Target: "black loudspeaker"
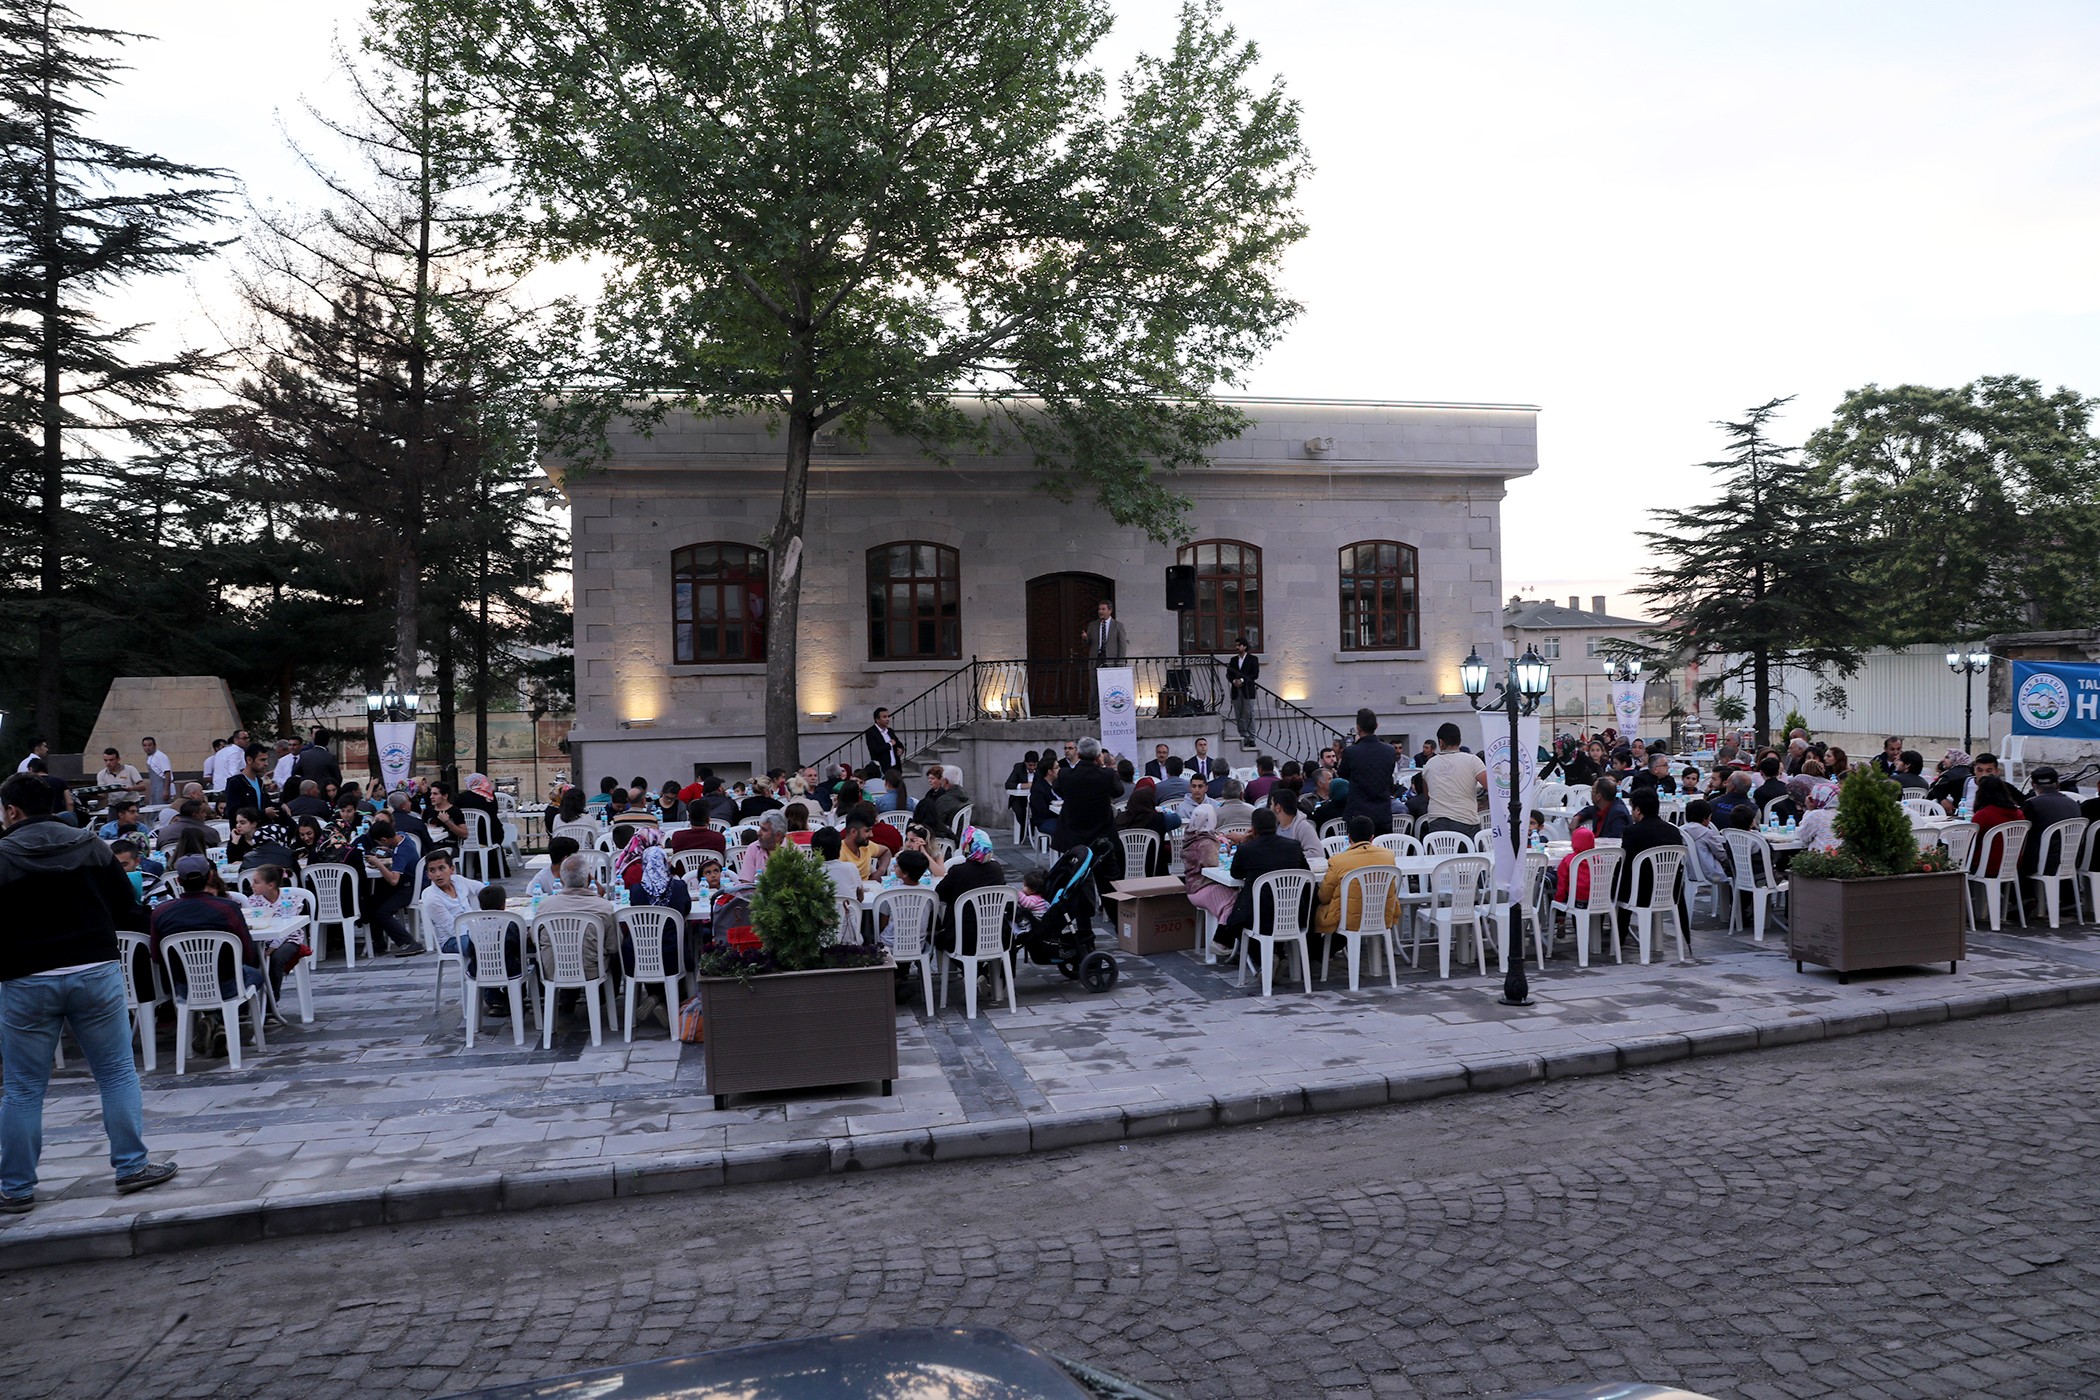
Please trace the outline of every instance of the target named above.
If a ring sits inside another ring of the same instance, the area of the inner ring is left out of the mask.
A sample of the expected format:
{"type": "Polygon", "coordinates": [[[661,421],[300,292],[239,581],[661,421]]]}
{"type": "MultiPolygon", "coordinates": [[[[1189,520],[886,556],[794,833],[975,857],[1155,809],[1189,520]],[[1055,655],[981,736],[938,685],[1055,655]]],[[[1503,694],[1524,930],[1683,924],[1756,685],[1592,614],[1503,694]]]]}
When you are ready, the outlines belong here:
{"type": "Polygon", "coordinates": [[[1193,609],[1196,605],[1195,592],[1195,567],[1186,565],[1175,565],[1165,568],[1165,606],[1168,610],[1181,611],[1193,609]]]}

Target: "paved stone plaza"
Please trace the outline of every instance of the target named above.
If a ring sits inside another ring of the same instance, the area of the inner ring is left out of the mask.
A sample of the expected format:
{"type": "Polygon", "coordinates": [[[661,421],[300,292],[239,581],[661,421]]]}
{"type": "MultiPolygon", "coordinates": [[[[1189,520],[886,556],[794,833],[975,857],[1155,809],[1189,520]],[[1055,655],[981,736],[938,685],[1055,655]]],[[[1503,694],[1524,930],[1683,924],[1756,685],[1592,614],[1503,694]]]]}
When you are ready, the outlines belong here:
{"type": "Polygon", "coordinates": [[[1112,993],[1091,996],[1050,968],[1024,971],[1018,1015],[999,1004],[973,1022],[962,1017],[959,980],[947,1010],[929,1021],[916,1004],[900,1009],[901,1074],[891,1098],[864,1090],[733,1101],[717,1112],[704,1080],[701,1047],[679,1045],[658,1025],[590,1047],[581,1014],[562,1018],[554,1048],[514,1047],[506,1023],[489,1024],[468,1052],[454,998],[432,1013],[436,963],[430,956],[319,970],[314,1025],[292,1022],[236,1074],[221,1060],[199,1060],[178,1080],[166,1045],[146,1093],[150,1145],[184,1169],[172,1186],[131,1198],[112,1192],[93,1087],[77,1057],[53,1082],[37,1209],[0,1225],[0,1264],[42,1262],[486,1211],[966,1155],[990,1155],[1411,1099],[2002,1010],[2100,997],[2100,930],[1979,933],[1958,975],[1923,969],[1855,977],[1848,987],[1824,970],[1797,974],[1776,939],[1763,945],[1709,926],[1695,932],[1694,962],[1575,966],[1567,951],[1534,981],[1535,1009],[1498,1006],[1499,978],[1456,973],[1449,982],[1403,968],[1399,991],[1372,982],[1352,995],[1343,980],[1263,1000],[1189,953],[1123,958],[1124,975],[1112,993]]]}
{"type": "Polygon", "coordinates": [[[2100,1240],[2092,1206],[2100,1137],[2089,1086],[2100,1073],[2093,1007],[2076,1007],[1917,1028],[1380,1110],[977,1162],[424,1224],[0,1274],[0,1393],[29,1397],[432,1394],[750,1341],[888,1325],[995,1326],[1200,1400],[1241,1397],[1505,1395],[1547,1385],[1639,1377],[1739,1400],[2091,1396],[2100,1373],[2100,1240]]]}

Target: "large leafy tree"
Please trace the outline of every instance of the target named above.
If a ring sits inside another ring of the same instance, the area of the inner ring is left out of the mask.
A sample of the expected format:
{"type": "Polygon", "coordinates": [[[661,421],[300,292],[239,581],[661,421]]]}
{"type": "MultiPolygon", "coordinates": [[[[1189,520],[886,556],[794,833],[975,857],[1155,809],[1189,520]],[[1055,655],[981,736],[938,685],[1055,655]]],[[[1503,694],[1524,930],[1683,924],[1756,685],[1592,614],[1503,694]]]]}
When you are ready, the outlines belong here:
{"type": "Polygon", "coordinates": [[[562,611],[539,587],[558,555],[547,482],[538,469],[534,436],[541,370],[532,347],[540,317],[515,296],[508,265],[517,251],[484,214],[476,150],[451,115],[456,103],[431,72],[419,34],[377,62],[344,65],[354,107],[321,123],[354,154],[347,170],[307,161],[329,195],[317,212],[260,211],[243,289],[252,324],[230,400],[199,415],[198,452],[220,467],[205,506],[241,524],[227,554],[240,560],[255,624],[281,638],[286,689],[294,661],[310,676],[417,688],[425,654],[437,660],[437,752],[451,761],[463,660],[477,699],[488,695],[509,641],[546,635],[546,615],[562,611]]]}
{"type": "Polygon", "coordinates": [[[153,356],[140,349],[142,327],[123,320],[122,292],[142,280],[188,268],[220,246],[205,236],[218,204],[220,174],[98,139],[89,130],[92,104],[124,70],[111,51],[137,36],[85,25],[58,0],[0,0],[0,475],[0,533],[9,562],[6,590],[21,606],[9,608],[9,688],[31,692],[36,731],[61,749],[83,735],[109,671],[69,656],[69,639],[93,632],[124,633],[139,610],[138,584],[159,562],[137,567],[145,530],[125,458],[179,415],[185,392],[212,366],[209,357],[194,350],[153,356]],[[12,639],[33,627],[33,680],[25,685],[16,659],[31,649],[12,639]]]}
{"type": "Polygon", "coordinates": [[[1716,695],[1728,681],[1748,684],[1754,726],[1761,743],[1770,736],[1774,671],[1784,667],[1804,668],[1816,677],[1826,699],[1842,698],[1836,682],[1858,670],[1864,595],[1856,574],[1862,550],[1824,471],[1803,463],[1797,451],[1772,442],[1768,422],[1788,399],[1777,399],[1750,409],[1741,420],[1719,424],[1730,446],[1726,457],[1703,464],[1720,476],[1719,495],[1696,507],[1658,512],[1661,530],[1642,534],[1659,559],[1636,592],[1667,622],[1646,633],[1650,654],[1696,660],[1701,666],[1700,695],[1716,695]]]}
{"type": "Polygon", "coordinates": [[[2096,401],[2062,388],[2049,394],[2032,378],[1985,377],[1958,389],[1868,385],[1845,396],[1829,425],[1808,438],[1807,450],[1845,495],[1848,520],[1867,546],[1859,563],[1874,607],[1870,622],[1878,638],[1894,645],[1955,643],[2000,630],[2088,625],[2100,603],[2100,579],[2092,565],[2100,553],[2100,448],[2089,427],[2096,401]]]}
{"type": "Polygon", "coordinates": [[[1089,58],[1112,22],[1108,0],[377,0],[379,27],[408,44],[434,20],[441,65],[487,118],[491,146],[509,166],[518,224],[550,255],[593,254],[610,270],[593,328],[606,393],[585,406],[599,424],[618,411],[646,426],[672,406],[767,415],[781,430],[782,490],[769,544],[768,762],[791,767],[798,755],[795,653],[812,439],[830,424],[851,435],[878,424],[941,449],[1006,441],[1033,453],[1046,489],[1063,498],[1090,491],[1112,517],[1171,540],[1187,507],[1170,480],[1243,422],[1216,400],[1298,309],[1278,288],[1279,257],[1303,233],[1294,196],[1307,167],[1295,105],[1206,0],[1187,2],[1172,52],[1140,60],[1114,91],[1089,58]]]}

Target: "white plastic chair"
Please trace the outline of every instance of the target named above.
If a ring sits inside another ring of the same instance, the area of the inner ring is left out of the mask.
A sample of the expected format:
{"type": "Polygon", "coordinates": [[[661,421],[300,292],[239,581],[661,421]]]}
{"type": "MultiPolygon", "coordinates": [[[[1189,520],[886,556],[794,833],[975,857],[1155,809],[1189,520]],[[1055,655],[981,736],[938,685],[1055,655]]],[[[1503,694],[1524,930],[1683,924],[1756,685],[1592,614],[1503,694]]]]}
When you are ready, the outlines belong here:
{"type": "Polygon", "coordinates": [[[1944,811],[1937,803],[1921,798],[1905,798],[1900,801],[1901,808],[1909,815],[1913,817],[1936,818],[1944,815],[1944,811]]]}
{"type": "MultiPolygon", "coordinates": [[[[1528,848],[1524,854],[1519,892],[1510,907],[1516,909],[1519,922],[1518,947],[1520,957],[1525,931],[1532,937],[1539,970],[1544,970],[1548,952],[1548,939],[1540,911],[1547,902],[1546,894],[1553,871],[1553,863],[1544,851],[1528,848]]],[[[1497,928],[1497,954],[1505,973],[1509,965],[1508,929],[1504,927],[1505,917],[1501,912],[1491,914],[1497,928]]]]}
{"type": "Polygon", "coordinates": [[[2027,784],[2027,766],[2024,759],[2024,736],[2008,735],[2000,743],[1997,756],[2007,782],[2016,788],[2023,787],[2027,784]]]}
{"type": "Polygon", "coordinates": [[[933,944],[933,931],[938,918],[939,901],[931,889],[898,887],[882,890],[872,901],[871,910],[878,939],[890,947],[894,962],[901,967],[914,962],[918,963],[928,1015],[934,1011],[933,963],[938,951],[933,944]]]}
{"type": "Polygon", "coordinates": [[[168,970],[170,988],[183,984],[175,996],[177,1012],[175,1073],[185,1074],[192,1014],[218,1013],[224,1021],[227,1035],[229,1068],[241,1069],[240,1012],[245,1005],[250,1010],[257,1054],[265,1051],[263,998],[258,988],[249,984],[242,972],[240,940],[230,932],[199,931],[166,936],[162,942],[162,955],[168,970]],[[231,964],[234,994],[229,1000],[222,991],[220,973],[222,962],[231,964]]]}
{"type": "Polygon", "coordinates": [[[1983,891],[1992,931],[2000,931],[2005,891],[2009,888],[2019,913],[2021,927],[2028,927],[2028,921],[2017,868],[2020,854],[2031,831],[2031,823],[2025,820],[2015,820],[1995,825],[1984,831],[1976,846],[1965,888],[1965,905],[1969,911],[1969,928],[1975,929],[1973,895],[1979,887],[1983,891]],[[1982,874],[1995,864],[1999,873],[1995,875],[1982,874]],[[1999,853],[1994,863],[1993,852],[1999,853]]]}
{"type": "Polygon", "coordinates": [[[1439,831],[1419,838],[1423,854],[1441,857],[1465,854],[1479,854],[1473,836],[1466,833],[1450,831],[1439,831]]]}
{"type": "Polygon", "coordinates": [[[575,841],[579,850],[587,851],[597,849],[601,839],[607,835],[606,829],[593,819],[556,824],[549,833],[550,844],[554,838],[567,837],[575,841]]]}
{"type": "MultiPolygon", "coordinates": [[[[1011,956],[1013,948],[1012,915],[1016,904],[1012,889],[1000,887],[969,890],[954,902],[955,950],[944,954],[949,962],[962,964],[966,1017],[976,1018],[979,968],[986,962],[998,967],[1004,978],[1011,1011],[1018,1012],[1015,973],[1011,956]],[[974,927],[974,952],[961,952],[964,926],[974,927]]],[[[948,970],[944,968],[940,986],[940,1005],[944,1009],[947,1003],[948,970]]]]}
{"type": "Polygon", "coordinates": [[[1649,894],[1645,902],[1615,900],[1615,906],[1629,913],[1642,965],[1650,963],[1654,944],[1662,922],[1667,921],[1676,931],[1681,961],[1689,961],[1689,947],[1686,926],[1677,902],[1678,884],[1682,874],[1686,853],[1683,847],[1657,847],[1638,852],[1626,876],[1629,896],[1637,896],[1645,872],[1650,880],[1649,894]]]}
{"type": "MultiPolygon", "coordinates": [[[[1495,877],[1493,860],[1475,853],[1448,855],[1436,864],[1427,883],[1428,902],[1414,910],[1413,944],[1418,958],[1422,923],[1426,921],[1437,931],[1440,976],[1448,981],[1453,944],[1461,928],[1472,935],[1481,975],[1486,975],[1486,943],[1479,926],[1485,911],[1485,893],[1495,877]]],[[[1458,833],[1437,833],[1428,838],[1429,842],[1447,834],[1469,840],[1458,833]]]]}
{"type": "Polygon", "coordinates": [[[1792,799],[1790,794],[1782,794],[1762,804],[1760,812],[1760,826],[1769,826],[1773,823],[1775,810],[1782,804],[1791,804],[1792,799]]]}
{"type": "Polygon", "coordinates": [[[2083,923],[2092,921],[2092,910],[2100,906],[2100,881],[2096,881],[2093,867],[2096,844],[2100,844],[2100,822],[2090,822],[2087,827],[2076,858],[2077,880],[2074,885],[2074,893],[2077,903],[2076,912],[2083,923]]]}
{"type": "Polygon", "coordinates": [[[684,918],[677,909],[658,906],[621,907],[616,914],[617,933],[624,933],[633,950],[634,972],[625,979],[624,1002],[625,1041],[631,1043],[634,1037],[638,990],[641,985],[661,986],[674,1039],[677,1011],[682,1002],[684,918]],[[664,947],[666,932],[672,934],[672,954],[667,962],[664,947]]]}
{"type": "Polygon", "coordinates": [[[1568,916],[1575,932],[1579,967],[1588,968],[1592,939],[1592,920],[1598,921],[1609,940],[1616,961],[1623,961],[1613,907],[1613,886],[1623,854],[1621,847],[1595,846],[1588,850],[1574,853],[1569,869],[1568,896],[1551,902],[1553,911],[1568,916]],[[1585,890],[1583,876],[1586,871],[1589,876],[1585,890]]]}
{"type": "Polygon", "coordinates": [[[1321,843],[1324,851],[1330,858],[1347,849],[1352,844],[1347,834],[1341,835],[1330,835],[1322,837],[1321,843]]]}
{"type": "Polygon", "coordinates": [[[466,867],[472,865],[472,877],[484,882],[489,879],[497,848],[492,838],[488,814],[476,808],[460,808],[468,833],[459,846],[458,859],[463,873],[467,873],[466,867]]]}
{"type": "Polygon", "coordinates": [[[1940,845],[1946,850],[1955,868],[1966,870],[1970,865],[1979,828],[1972,822],[1958,822],[1942,826],[1937,833],[1940,845]]]}
{"type": "Polygon", "coordinates": [[[1713,916],[1718,920],[1723,900],[1728,897],[1728,880],[1725,870],[1717,865],[1709,867],[1709,858],[1704,849],[1687,839],[1687,858],[1684,865],[1687,900],[1692,917],[1696,917],[1700,900],[1704,897],[1710,899],[1713,916]]]}
{"type": "Polygon", "coordinates": [[[1392,867],[1368,866],[1346,872],[1337,891],[1341,914],[1337,933],[1329,937],[1322,966],[1321,981],[1328,981],[1336,940],[1345,941],[1345,956],[1351,992],[1359,990],[1361,963],[1366,944],[1375,941],[1380,948],[1391,986],[1397,991],[1397,948],[1387,909],[1388,899],[1399,879],[1399,872],[1392,867]]]}
{"type": "Polygon", "coordinates": [[[540,1018],[544,1048],[551,1048],[558,990],[577,989],[582,992],[593,1047],[602,1043],[599,997],[606,996],[608,1014],[611,1010],[610,993],[605,984],[604,965],[607,950],[601,946],[598,967],[586,967],[583,954],[584,941],[597,920],[588,914],[540,915],[531,926],[533,948],[538,949],[543,941],[549,946],[551,969],[543,963],[540,969],[542,998],[540,1018]]]}
{"type": "Polygon", "coordinates": [[[722,853],[703,848],[695,848],[671,853],[668,858],[673,874],[682,879],[697,875],[704,865],[711,863],[720,866],[724,864],[724,857],[722,853]]]}
{"type": "Polygon", "coordinates": [[[1117,835],[1124,857],[1124,879],[1129,880],[1148,878],[1159,841],[1157,833],[1147,828],[1132,827],[1119,830],[1117,835]]]}
{"type": "Polygon", "coordinates": [[[911,821],[911,812],[903,810],[894,810],[881,813],[877,816],[877,822],[889,824],[894,827],[901,833],[907,829],[911,821]]]}
{"type": "Polygon", "coordinates": [[[1373,845],[1390,852],[1397,856],[1419,856],[1422,852],[1419,842],[1411,835],[1404,833],[1390,833],[1374,836],[1373,845]]]}
{"type": "Polygon", "coordinates": [[[1304,989],[1310,993],[1311,973],[1308,935],[1315,878],[1309,871],[1279,870],[1257,875],[1251,892],[1254,924],[1242,934],[1239,949],[1239,973],[1236,985],[1245,985],[1254,948],[1258,945],[1261,951],[1261,996],[1272,995],[1277,957],[1285,949],[1295,949],[1304,989]],[[1273,914],[1267,932],[1262,931],[1261,911],[1266,900],[1273,914]]]}
{"type": "Polygon", "coordinates": [[[359,890],[359,872],[351,865],[339,863],[318,863],[309,866],[300,878],[302,885],[313,893],[316,901],[313,926],[313,961],[325,958],[328,928],[341,928],[347,968],[354,969],[356,963],[356,944],[363,937],[370,955],[370,931],[362,925],[359,890]]]}
{"type": "Polygon", "coordinates": [[[2052,824],[2040,832],[2034,880],[2040,885],[2051,930],[2059,928],[2064,884],[2070,885],[2073,919],[2078,918],[2082,879],[2081,855],[2088,823],[2084,818],[2072,818],[2052,824]]]}
{"type": "Polygon", "coordinates": [[[1336,817],[1320,824],[1317,833],[1323,842],[1338,837],[1346,837],[1347,827],[1347,817],[1336,817]]]}
{"type": "Polygon", "coordinates": [[[1764,941],[1768,909],[1789,891],[1789,882],[1777,879],[1774,853],[1763,833],[1732,828],[1723,833],[1729,847],[1733,868],[1730,895],[1730,932],[1735,933],[1741,922],[1743,896],[1750,896],[1753,940],[1764,941]]]}
{"type": "MultiPolygon", "coordinates": [[[[299,1002],[302,1023],[312,1024],[314,1020],[311,981],[311,968],[318,955],[318,948],[311,946],[308,956],[301,958],[287,973],[299,1002]]],[[[316,926],[317,896],[313,890],[300,886],[287,884],[281,888],[281,895],[292,900],[300,916],[308,920],[309,937],[316,926]]],[[[282,1016],[278,995],[273,993],[270,998],[270,1008],[282,1016]]]]}
{"type": "Polygon", "coordinates": [[[140,954],[149,948],[150,942],[147,936],[133,932],[118,931],[117,935],[126,1004],[133,1020],[134,1032],[139,1042],[144,1070],[152,1073],[157,1067],[156,1020],[157,1006],[169,996],[162,988],[159,968],[148,954],[145,958],[149,981],[145,996],[135,982],[140,954]]]}
{"type": "Polygon", "coordinates": [[[508,997],[515,1047],[525,1044],[527,1006],[538,1012],[535,980],[521,916],[507,911],[473,911],[457,916],[453,929],[462,946],[472,945],[475,971],[469,974],[463,961],[461,969],[462,1014],[465,1032],[465,1047],[472,1050],[477,1036],[482,995],[489,992],[504,992],[508,997]],[[520,969],[517,976],[509,976],[505,951],[514,931],[519,943],[520,969]]]}
{"type": "Polygon", "coordinates": [[[956,811],[951,820],[950,830],[958,837],[970,826],[974,823],[974,803],[966,803],[956,811]]]}

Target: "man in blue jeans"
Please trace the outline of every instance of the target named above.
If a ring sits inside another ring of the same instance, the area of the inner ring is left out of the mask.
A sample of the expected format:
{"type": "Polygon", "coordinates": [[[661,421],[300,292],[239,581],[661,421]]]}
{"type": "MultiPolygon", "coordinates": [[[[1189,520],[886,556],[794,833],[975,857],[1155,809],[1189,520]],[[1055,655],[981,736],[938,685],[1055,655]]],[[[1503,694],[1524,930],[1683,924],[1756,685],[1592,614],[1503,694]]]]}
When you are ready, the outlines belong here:
{"type": "Polygon", "coordinates": [[[0,1094],[0,1213],[21,1214],[32,1208],[42,1141],[42,1108],[61,1027],[70,1026],[99,1088],[117,1190],[126,1194],[162,1184],[177,1174],[173,1163],[150,1163],[143,1137],[142,1096],[131,1050],[132,1022],[126,1006],[115,928],[133,905],[129,881],[94,833],[54,819],[52,790],[34,775],[18,774],[0,785],[0,911],[0,1059],[5,1065],[4,1094],[0,1094]]]}

